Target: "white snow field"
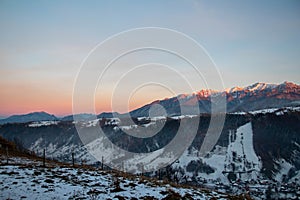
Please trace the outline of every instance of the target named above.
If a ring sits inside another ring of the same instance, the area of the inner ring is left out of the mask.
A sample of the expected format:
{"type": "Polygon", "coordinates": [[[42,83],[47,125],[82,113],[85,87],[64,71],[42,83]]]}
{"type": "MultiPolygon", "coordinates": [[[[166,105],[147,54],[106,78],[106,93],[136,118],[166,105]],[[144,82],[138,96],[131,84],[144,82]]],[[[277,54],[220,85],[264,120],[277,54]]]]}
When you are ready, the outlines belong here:
{"type": "MultiPolygon", "coordinates": [[[[207,156],[203,158],[199,158],[196,151],[189,154],[187,151],[180,157],[177,163],[173,164],[174,168],[178,168],[183,166],[183,169],[186,169],[186,166],[192,161],[201,159],[203,163],[205,163],[214,169],[214,173],[209,174],[205,173],[198,173],[197,177],[207,179],[216,180],[220,181],[224,183],[228,183],[227,172],[234,171],[241,176],[237,178],[244,180],[256,179],[258,175],[262,165],[254,150],[253,145],[253,134],[251,122],[250,122],[238,128],[236,132],[232,130],[229,134],[229,143],[228,148],[219,146],[216,146],[213,152],[212,152],[207,156]],[[234,169],[231,168],[234,163],[234,169]]],[[[195,175],[192,173],[184,172],[191,177],[195,175]]]]}
{"type": "Polygon", "coordinates": [[[22,158],[11,158],[8,165],[5,164],[4,156],[1,156],[0,167],[0,199],[41,199],[45,200],[50,199],[162,199],[167,197],[170,199],[176,198],[197,199],[209,199],[213,198],[222,199],[226,199],[227,195],[207,190],[188,187],[185,188],[177,186],[176,187],[162,181],[154,180],[135,176],[125,175],[118,173],[85,168],[79,168],[63,167],[58,165],[52,164],[45,168],[43,167],[41,162],[22,158]]]}

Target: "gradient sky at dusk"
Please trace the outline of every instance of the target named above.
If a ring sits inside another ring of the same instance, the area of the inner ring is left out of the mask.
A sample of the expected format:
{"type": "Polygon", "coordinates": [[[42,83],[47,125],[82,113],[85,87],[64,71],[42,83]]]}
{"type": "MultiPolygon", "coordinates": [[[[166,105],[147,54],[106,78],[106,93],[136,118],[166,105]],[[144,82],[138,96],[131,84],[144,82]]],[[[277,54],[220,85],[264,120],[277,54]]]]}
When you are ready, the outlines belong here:
{"type": "MultiPolygon", "coordinates": [[[[225,88],[236,86],[244,86],[257,82],[265,82],[280,83],[287,80],[300,84],[300,1],[295,0],[279,1],[182,1],[178,0],[160,1],[35,1],[0,0],[0,93],[0,115],[5,116],[18,113],[26,113],[34,111],[44,111],[58,115],[64,115],[72,113],[72,94],[74,81],[82,61],[93,47],[110,36],[129,29],[149,26],[169,28],[185,33],[194,39],[206,49],[218,67],[222,76],[225,88]]],[[[156,86],[151,88],[143,88],[129,107],[135,108],[155,99],[174,95],[156,86]]],[[[109,102],[102,101],[98,106],[98,112],[110,111],[109,102]]],[[[185,66],[180,65],[183,71],[185,66]]],[[[120,112],[125,111],[120,107],[120,112]]]]}

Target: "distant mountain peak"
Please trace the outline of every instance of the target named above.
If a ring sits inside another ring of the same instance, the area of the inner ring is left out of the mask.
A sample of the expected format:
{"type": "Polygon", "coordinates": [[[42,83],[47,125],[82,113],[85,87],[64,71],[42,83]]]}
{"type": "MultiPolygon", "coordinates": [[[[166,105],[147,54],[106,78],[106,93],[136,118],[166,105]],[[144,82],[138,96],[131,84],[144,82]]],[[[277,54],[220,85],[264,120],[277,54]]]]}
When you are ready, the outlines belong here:
{"type": "Polygon", "coordinates": [[[25,123],[35,121],[46,121],[57,120],[59,119],[55,116],[46,112],[42,111],[37,111],[39,112],[33,112],[25,114],[17,115],[13,115],[5,119],[0,120],[0,124],[11,123],[25,123]]]}
{"type": "Polygon", "coordinates": [[[232,93],[238,91],[240,91],[244,89],[243,87],[231,87],[233,88],[229,88],[225,89],[225,92],[228,93],[232,93]]]}
{"type": "Polygon", "coordinates": [[[208,89],[203,89],[199,91],[198,90],[197,95],[208,96],[212,95],[213,94],[219,93],[219,91],[218,90],[208,89]]]}

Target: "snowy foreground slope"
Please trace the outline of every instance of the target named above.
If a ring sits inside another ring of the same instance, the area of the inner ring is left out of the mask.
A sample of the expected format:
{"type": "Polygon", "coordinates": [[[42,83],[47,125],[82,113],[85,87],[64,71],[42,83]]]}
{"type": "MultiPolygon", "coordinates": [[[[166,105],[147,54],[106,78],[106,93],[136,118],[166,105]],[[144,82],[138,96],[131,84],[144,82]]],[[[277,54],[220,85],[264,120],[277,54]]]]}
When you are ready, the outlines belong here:
{"type": "Polygon", "coordinates": [[[2,155],[0,166],[0,199],[209,199],[213,198],[222,199],[230,198],[227,195],[202,189],[174,187],[161,181],[157,181],[130,176],[122,176],[116,173],[84,168],[78,168],[62,167],[55,164],[48,165],[45,169],[40,162],[22,158],[12,158],[9,165],[4,164],[4,158],[2,155]]]}

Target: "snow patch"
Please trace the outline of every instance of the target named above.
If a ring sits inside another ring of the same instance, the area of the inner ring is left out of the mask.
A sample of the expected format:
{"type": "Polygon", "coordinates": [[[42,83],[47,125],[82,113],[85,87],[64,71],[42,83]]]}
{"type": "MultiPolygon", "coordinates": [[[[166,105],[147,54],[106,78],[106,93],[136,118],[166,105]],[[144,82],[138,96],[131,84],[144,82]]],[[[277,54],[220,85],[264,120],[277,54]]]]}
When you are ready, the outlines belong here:
{"type": "Polygon", "coordinates": [[[31,127],[39,127],[43,126],[56,125],[58,124],[58,121],[42,121],[38,122],[33,122],[27,126],[31,127]]]}

